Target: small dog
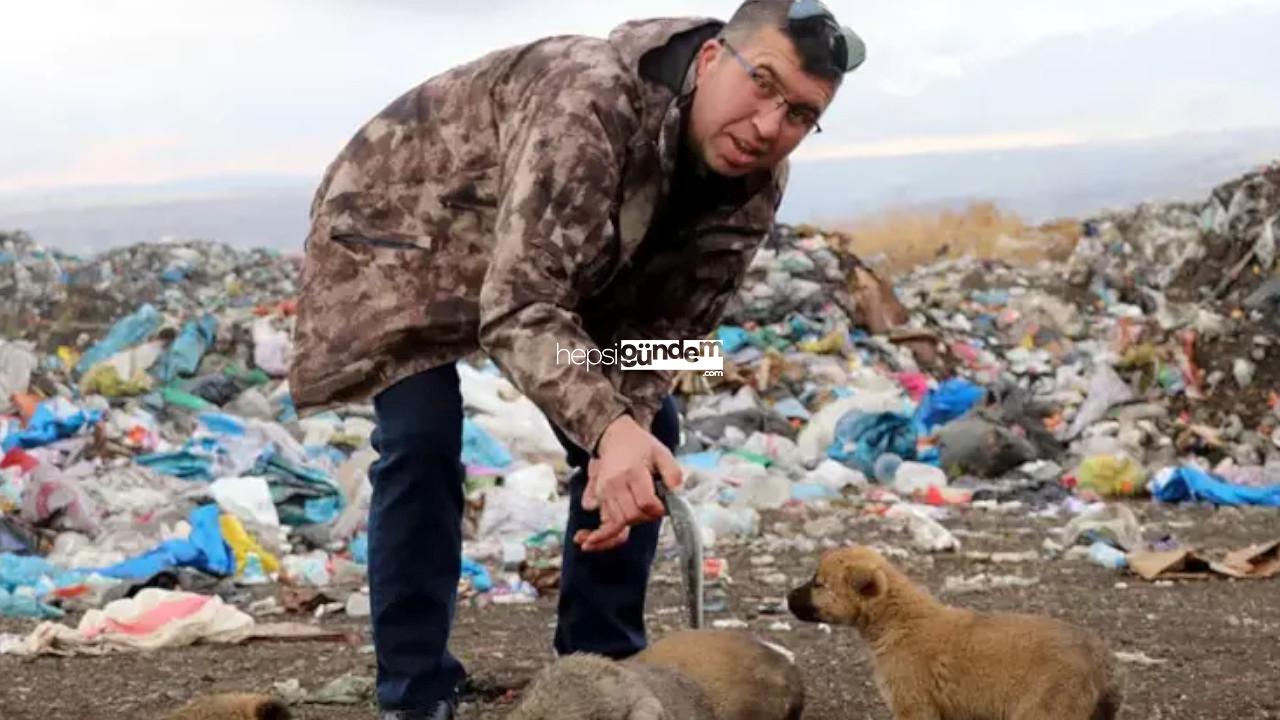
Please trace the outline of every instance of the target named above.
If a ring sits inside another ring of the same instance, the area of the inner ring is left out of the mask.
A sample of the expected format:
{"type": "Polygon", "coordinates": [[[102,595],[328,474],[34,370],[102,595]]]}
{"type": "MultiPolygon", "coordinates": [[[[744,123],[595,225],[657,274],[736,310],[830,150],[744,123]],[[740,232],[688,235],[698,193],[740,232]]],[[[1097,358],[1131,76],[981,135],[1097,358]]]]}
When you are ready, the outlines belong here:
{"type": "Polygon", "coordinates": [[[742,633],[707,630],[689,630],[670,634],[637,655],[620,662],[584,653],[563,657],[538,674],[523,695],[520,704],[507,720],[799,720],[804,709],[803,677],[788,654],[742,633]]]}
{"type": "Polygon", "coordinates": [[[164,716],[162,720],[289,720],[292,716],[287,706],[271,696],[249,693],[227,693],[196,698],[174,711],[164,716]]]}
{"type": "Polygon", "coordinates": [[[812,580],[788,593],[788,609],[801,621],[855,626],[871,648],[879,690],[898,720],[1113,720],[1119,712],[1122,695],[1112,656],[1100,638],[1087,630],[1046,617],[1016,614],[990,614],[946,606],[929,595],[872,548],[854,547],[830,551],[821,560],[812,580]]]}

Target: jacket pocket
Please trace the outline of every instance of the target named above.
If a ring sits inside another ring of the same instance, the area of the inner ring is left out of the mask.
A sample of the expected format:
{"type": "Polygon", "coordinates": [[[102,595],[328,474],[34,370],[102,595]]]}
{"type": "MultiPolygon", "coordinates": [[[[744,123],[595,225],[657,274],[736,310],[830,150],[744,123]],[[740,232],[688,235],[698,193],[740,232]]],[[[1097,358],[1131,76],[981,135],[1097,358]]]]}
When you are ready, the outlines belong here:
{"type": "Polygon", "coordinates": [[[361,247],[375,247],[392,249],[425,251],[427,248],[411,241],[401,239],[382,237],[369,237],[353,234],[333,234],[330,238],[335,242],[350,248],[361,247]]]}

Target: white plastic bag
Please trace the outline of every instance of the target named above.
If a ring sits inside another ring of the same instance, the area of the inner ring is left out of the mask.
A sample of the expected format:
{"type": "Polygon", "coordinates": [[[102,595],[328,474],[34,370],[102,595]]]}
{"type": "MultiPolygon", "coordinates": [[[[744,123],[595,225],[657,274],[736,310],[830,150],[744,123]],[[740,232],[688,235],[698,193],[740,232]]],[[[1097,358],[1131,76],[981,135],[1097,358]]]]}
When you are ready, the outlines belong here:
{"type": "Polygon", "coordinates": [[[552,502],[531,497],[518,490],[502,487],[494,487],[484,492],[484,507],[482,511],[477,532],[480,539],[512,539],[521,540],[547,530],[564,530],[568,514],[568,498],[552,502]]]}
{"type": "Polygon", "coordinates": [[[274,377],[286,376],[292,353],[292,342],[287,331],[276,329],[269,318],[261,318],[252,325],[253,357],[255,365],[274,377]]]}
{"type": "Polygon", "coordinates": [[[280,527],[279,517],[266,478],[257,476],[219,478],[210,485],[210,492],[221,509],[235,517],[245,524],[278,531],[280,527]]]}

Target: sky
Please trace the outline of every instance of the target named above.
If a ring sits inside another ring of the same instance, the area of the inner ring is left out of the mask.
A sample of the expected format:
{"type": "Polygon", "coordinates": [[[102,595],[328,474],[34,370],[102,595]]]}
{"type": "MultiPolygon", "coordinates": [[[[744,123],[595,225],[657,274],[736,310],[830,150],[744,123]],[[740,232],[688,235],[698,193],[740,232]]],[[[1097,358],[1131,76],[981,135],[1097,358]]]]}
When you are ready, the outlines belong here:
{"type": "MultiPolygon", "coordinates": [[[[737,0],[558,0],[554,2],[394,0],[222,0],[43,0],[39,3],[4,0],[5,61],[0,67],[0,194],[86,186],[142,185],[214,177],[317,177],[358,126],[395,97],[435,73],[495,49],[562,32],[602,35],[626,19],[650,16],[699,15],[727,18],[737,0]]],[[[824,133],[807,139],[795,155],[797,162],[1060,145],[1280,125],[1275,38],[1280,36],[1280,0],[896,0],[892,2],[829,0],[833,12],[866,39],[869,60],[845,84],[823,121],[824,133]]]]}

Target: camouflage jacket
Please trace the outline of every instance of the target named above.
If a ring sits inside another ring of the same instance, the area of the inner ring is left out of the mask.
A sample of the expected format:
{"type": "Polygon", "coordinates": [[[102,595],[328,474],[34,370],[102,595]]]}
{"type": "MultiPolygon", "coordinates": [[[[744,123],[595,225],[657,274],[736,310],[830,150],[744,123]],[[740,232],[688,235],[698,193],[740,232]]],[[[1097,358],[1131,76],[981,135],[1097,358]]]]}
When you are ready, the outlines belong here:
{"type": "Polygon", "coordinates": [[[556,349],[613,347],[621,339],[693,339],[712,331],[770,229],[785,183],[786,165],[745,178],[740,200],[702,211],[662,243],[663,251],[638,253],[669,188],[693,83],[689,62],[698,45],[723,26],[708,19],[663,19],[626,22],[604,39],[574,36],[555,37],[496,52],[427,80],[391,103],[358,131],[328,168],[314,198],[295,331],[290,389],[301,414],[364,399],[412,374],[481,350],[576,443],[593,450],[608,423],[627,412],[646,427],[672,383],[671,373],[568,364],[556,349]]]}

